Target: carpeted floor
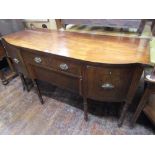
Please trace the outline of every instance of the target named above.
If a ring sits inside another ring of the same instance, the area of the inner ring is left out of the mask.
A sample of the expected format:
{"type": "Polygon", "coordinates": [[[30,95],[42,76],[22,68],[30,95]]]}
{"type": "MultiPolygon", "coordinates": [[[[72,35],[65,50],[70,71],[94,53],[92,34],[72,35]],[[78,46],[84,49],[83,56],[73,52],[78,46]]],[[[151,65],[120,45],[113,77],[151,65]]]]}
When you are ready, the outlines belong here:
{"type": "Polygon", "coordinates": [[[107,134],[113,135],[120,134],[125,134],[129,135],[136,134],[154,134],[154,129],[145,117],[143,115],[134,128],[130,129],[129,125],[129,121],[132,113],[129,112],[122,127],[118,128],[117,124],[120,113],[120,103],[101,103],[94,101],[89,101],[89,121],[85,122],[83,118],[82,102],[82,98],[79,96],[55,87],[49,85],[44,83],[40,83],[44,96],[45,104],[41,105],[35,92],[33,88],[30,92],[23,91],[20,79],[17,77],[6,86],[0,85],[0,134],[72,134],[107,134]]]}

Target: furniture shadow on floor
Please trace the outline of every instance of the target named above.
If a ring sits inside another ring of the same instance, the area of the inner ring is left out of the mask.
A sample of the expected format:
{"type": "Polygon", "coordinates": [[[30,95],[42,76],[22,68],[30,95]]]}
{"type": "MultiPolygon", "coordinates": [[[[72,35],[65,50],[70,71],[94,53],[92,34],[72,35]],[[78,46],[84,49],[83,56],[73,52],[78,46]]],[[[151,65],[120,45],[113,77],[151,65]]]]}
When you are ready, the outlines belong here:
{"type": "MultiPolygon", "coordinates": [[[[64,103],[64,104],[72,106],[77,108],[83,110],[83,98],[77,94],[62,89],[52,85],[44,81],[38,81],[39,86],[41,90],[42,95],[52,98],[56,100],[64,103]]],[[[123,103],[118,103],[102,102],[88,99],[88,108],[89,114],[102,118],[107,117],[111,117],[114,119],[119,119],[120,115],[123,105],[123,103]]],[[[143,87],[139,86],[136,96],[133,101],[135,104],[131,104],[130,108],[129,109],[128,114],[126,118],[126,120],[128,123],[129,125],[129,122],[133,113],[135,110],[137,105],[136,103],[138,103],[142,93],[143,87]]],[[[153,129],[155,133],[155,129],[151,122],[149,121],[145,115],[146,114],[142,114],[138,120],[137,124],[139,124],[153,129]]]]}
{"type": "MultiPolygon", "coordinates": [[[[83,98],[77,94],[71,92],[57,87],[50,84],[42,81],[38,81],[39,87],[41,91],[42,95],[44,95],[46,96],[54,99],[69,105],[80,109],[83,110],[83,98]]],[[[89,99],[88,98],[88,103],[89,113],[96,115],[100,117],[107,116],[114,116],[119,117],[120,110],[122,106],[122,103],[118,103],[102,102],[89,99]]]]}

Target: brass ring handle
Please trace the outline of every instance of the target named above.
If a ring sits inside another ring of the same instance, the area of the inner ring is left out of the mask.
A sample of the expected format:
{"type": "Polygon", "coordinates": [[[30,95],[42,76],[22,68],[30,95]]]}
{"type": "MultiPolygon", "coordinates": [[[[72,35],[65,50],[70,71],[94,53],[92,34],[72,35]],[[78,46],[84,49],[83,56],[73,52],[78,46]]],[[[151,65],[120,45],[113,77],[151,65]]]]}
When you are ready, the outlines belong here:
{"type": "Polygon", "coordinates": [[[12,60],[17,64],[20,62],[19,59],[15,58],[12,60]]]}
{"type": "Polygon", "coordinates": [[[40,57],[35,57],[34,60],[36,63],[41,63],[42,61],[40,57]]]}
{"type": "Polygon", "coordinates": [[[113,89],[114,87],[115,86],[109,83],[105,83],[101,85],[101,88],[106,89],[113,89]]]}
{"type": "Polygon", "coordinates": [[[68,70],[68,65],[63,63],[59,65],[60,69],[63,70],[68,70]]]}

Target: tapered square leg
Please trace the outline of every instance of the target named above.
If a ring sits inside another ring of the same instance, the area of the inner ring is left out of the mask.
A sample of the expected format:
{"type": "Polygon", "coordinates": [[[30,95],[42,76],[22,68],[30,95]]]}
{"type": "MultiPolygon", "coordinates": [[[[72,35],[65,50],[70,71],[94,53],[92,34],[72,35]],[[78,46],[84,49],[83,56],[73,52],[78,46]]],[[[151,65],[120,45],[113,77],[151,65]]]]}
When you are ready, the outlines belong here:
{"type": "Polygon", "coordinates": [[[3,72],[0,70],[0,78],[2,82],[3,85],[7,85],[8,84],[8,80],[6,80],[6,79],[3,72]]]}
{"type": "Polygon", "coordinates": [[[25,80],[24,79],[24,75],[21,73],[19,73],[20,78],[22,83],[23,89],[24,92],[26,88],[25,80]]]}
{"type": "Polygon", "coordinates": [[[130,104],[130,102],[128,101],[126,101],[121,114],[120,118],[118,122],[118,127],[121,127],[124,121],[128,108],[130,104]]]}
{"type": "Polygon", "coordinates": [[[87,98],[85,98],[83,99],[84,107],[84,117],[85,121],[88,121],[88,109],[87,98]]]}
{"type": "Polygon", "coordinates": [[[19,75],[21,79],[23,87],[23,90],[26,90],[28,93],[30,90],[29,86],[23,74],[21,73],[19,73],[19,75]]]}
{"type": "Polygon", "coordinates": [[[39,99],[41,103],[41,104],[45,104],[44,103],[40,90],[38,85],[37,80],[33,80],[34,86],[38,95],[39,99]]]}

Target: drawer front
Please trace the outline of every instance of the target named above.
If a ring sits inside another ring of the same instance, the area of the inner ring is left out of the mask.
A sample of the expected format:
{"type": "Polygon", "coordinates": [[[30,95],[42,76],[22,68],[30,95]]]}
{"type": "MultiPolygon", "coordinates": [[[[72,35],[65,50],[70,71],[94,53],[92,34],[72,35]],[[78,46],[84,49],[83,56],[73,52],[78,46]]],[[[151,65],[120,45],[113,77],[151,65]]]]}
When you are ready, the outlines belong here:
{"type": "Polygon", "coordinates": [[[21,53],[25,62],[27,63],[40,65],[47,66],[48,66],[50,62],[48,61],[48,57],[46,57],[40,54],[39,52],[35,51],[35,53],[28,50],[26,50],[22,49],[21,53]]]}
{"type": "Polygon", "coordinates": [[[131,82],[134,72],[134,68],[132,67],[120,67],[115,68],[111,67],[99,67],[87,66],[86,72],[87,80],[87,97],[98,100],[103,101],[124,101],[127,95],[131,82]]]}
{"type": "Polygon", "coordinates": [[[17,48],[17,47],[10,45],[6,43],[5,42],[5,47],[7,51],[8,56],[10,57],[13,64],[13,66],[16,71],[17,72],[24,73],[22,74],[27,75],[26,67],[25,66],[23,62],[22,58],[20,54],[20,49],[17,48]]]}
{"type": "Polygon", "coordinates": [[[52,61],[51,59],[51,64],[52,68],[54,68],[58,70],[70,73],[76,75],[80,76],[81,74],[81,65],[75,62],[70,61],[63,58],[55,57],[53,57],[52,61]]]}
{"type": "Polygon", "coordinates": [[[73,74],[79,76],[81,75],[81,65],[75,62],[74,62],[67,60],[64,58],[56,56],[50,55],[45,54],[37,52],[36,50],[35,53],[27,50],[22,50],[22,54],[25,62],[27,62],[31,64],[35,64],[43,66],[45,66],[61,71],[73,74]]]}
{"type": "Polygon", "coordinates": [[[31,74],[32,77],[37,79],[49,82],[54,85],[59,86],[61,88],[62,88],[75,92],[80,93],[80,79],[78,78],[73,77],[66,75],[62,74],[59,72],[55,72],[38,66],[33,65],[29,65],[29,67],[31,74]]]}

